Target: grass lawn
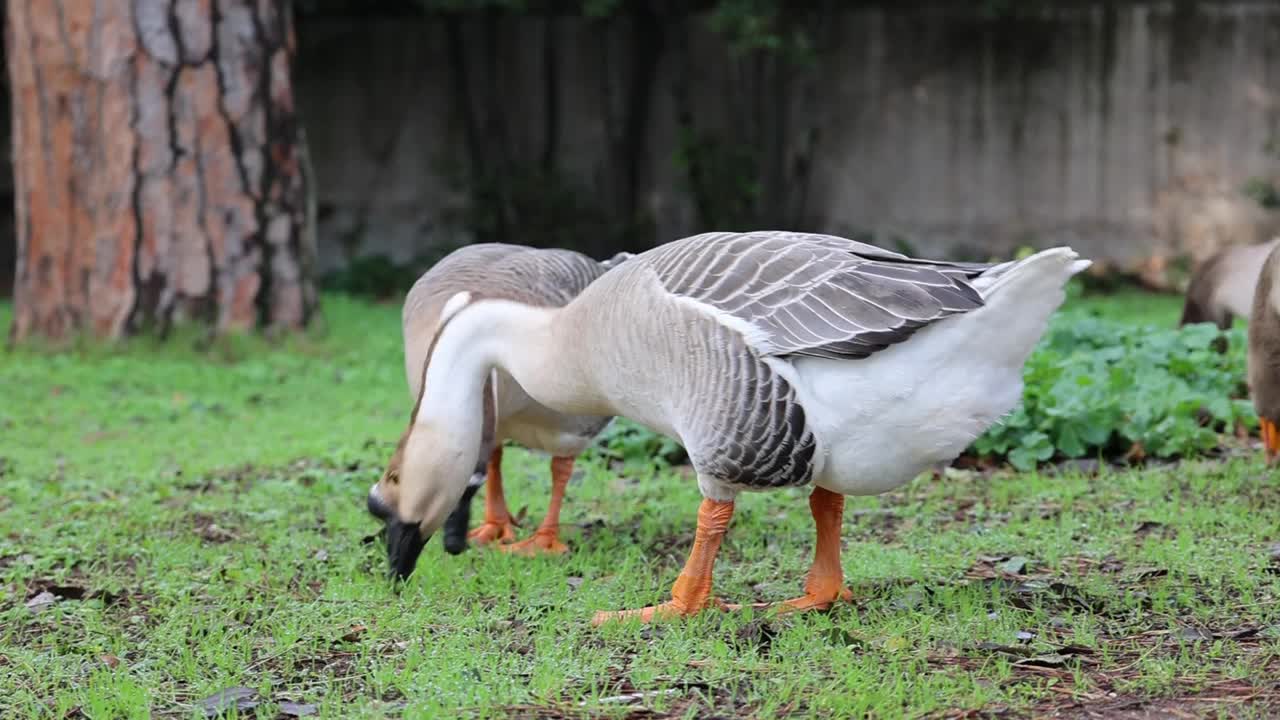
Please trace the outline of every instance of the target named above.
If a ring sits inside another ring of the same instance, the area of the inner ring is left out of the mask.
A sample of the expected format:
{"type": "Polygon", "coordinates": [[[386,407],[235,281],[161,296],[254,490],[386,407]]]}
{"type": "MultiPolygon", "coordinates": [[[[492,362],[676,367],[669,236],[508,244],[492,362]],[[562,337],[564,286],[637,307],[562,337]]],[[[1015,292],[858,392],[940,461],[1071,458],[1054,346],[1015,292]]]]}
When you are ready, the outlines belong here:
{"type": "MultiPolygon", "coordinates": [[[[974,710],[1023,716],[1271,716],[1280,711],[1280,485],[1256,457],[1100,474],[955,474],[919,478],[893,494],[848,501],[843,566],[857,599],[824,615],[707,614],[686,622],[589,628],[592,612],[663,601],[690,545],[699,495],[685,472],[584,460],[570,488],[564,516],[571,555],[526,560],[474,549],[452,558],[433,540],[408,585],[397,593],[383,578],[385,559],[363,501],[409,412],[399,341],[399,308],[328,297],[325,331],[278,346],[243,339],[197,353],[190,337],[58,355],[22,351],[0,354],[0,713],[0,717],[191,717],[243,697],[241,717],[286,717],[313,710],[318,717],[755,717],[796,716],[961,717],[974,710]]],[[[780,600],[798,594],[812,549],[812,525],[802,491],[743,495],[718,566],[718,594],[732,602],[780,600]]],[[[545,510],[549,484],[546,458],[509,450],[505,465],[509,501],[535,519],[545,510]]],[[[1142,323],[1173,324],[1180,308],[1176,298],[1132,295],[1072,302],[1142,323]]]]}

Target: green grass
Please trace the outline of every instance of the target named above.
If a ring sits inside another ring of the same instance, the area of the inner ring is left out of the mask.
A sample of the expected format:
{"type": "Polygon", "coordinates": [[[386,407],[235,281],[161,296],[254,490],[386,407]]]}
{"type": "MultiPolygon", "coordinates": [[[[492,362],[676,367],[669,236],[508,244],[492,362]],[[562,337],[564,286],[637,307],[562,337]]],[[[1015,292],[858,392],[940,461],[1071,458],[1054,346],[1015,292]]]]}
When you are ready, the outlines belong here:
{"type": "MultiPolygon", "coordinates": [[[[407,586],[397,592],[382,578],[385,561],[363,502],[409,411],[399,345],[398,308],[328,297],[327,330],[275,346],[243,339],[196,352],[192,336],[56,355],[24,350],[0,355],[0,717],[198,717],[200,699],[242,685],[270,700],[246,715],[273,718],[279,702],[316,704],[320,717],[616,717],[937,716],[971,708],[1034,716],[1079,703],[1095,712],[1139,708],[1260,717],[1275,711],[1280,668],[1280,573],[1276,553],[1280,484],[1254,456],[1100,475],[951,473],[917,480],[883,497],[850,499],[846,513],[844,567],[857,599],[824,615],[708,614],[686,622],[589,628],[592,611],[649,604],[664,599],[689,547],[699,495],[681,471],[610,467],[600,458],[585,459],[570,486],[564,519],[572,554],[558,559],[521,559],[475,549],[451,558],[433,541],[407,586]],[[27,605],[44,590],[67,598],[41,609],[27,605]],[[608,701],[634,691],[645,695],[631,702],[608,701]]],[[[717,591],[729,602],[773,601],[797,595],[812,551],[812,526],[801,491],[742,496],[718,566],[717,591]]],[[[546,459],[513,449],[504,463],[509,501],[536,519],[546,507],[548,479],[546,459]]],[[[1072,300],[1139,323],[1173,324],[1177,298],[1128,295],[1072,300]]]]}
{"type": "Polygon", "coordinates": [[[1155,325],[1163,327],[1175,327],[1182,312],[1183,297],[1179,295],[1169,294],[1157,294],[1127,289],[1107,294],[1092,294],[1083,296],[1073,295],[1064,308],[1086,309],[1104,318],[1131,322],[1137,325],[1155,325]]]}

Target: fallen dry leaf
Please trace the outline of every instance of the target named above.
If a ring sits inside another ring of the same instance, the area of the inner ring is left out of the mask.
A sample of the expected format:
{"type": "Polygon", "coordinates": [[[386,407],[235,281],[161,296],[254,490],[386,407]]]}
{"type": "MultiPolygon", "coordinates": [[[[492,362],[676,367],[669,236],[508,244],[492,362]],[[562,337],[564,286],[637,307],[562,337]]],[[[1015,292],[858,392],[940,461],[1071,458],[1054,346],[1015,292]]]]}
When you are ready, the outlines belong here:
{"type": "Polygon", "coordinates": [[[1127,582],[1141,582],[1150,579],[1168,576],[1168,569],[1150,567],[1141,567],[1132,569],[1124,578],[1127,582]]]}
{"type": "Polygon", "coordinates": [[[1013,556],[1001,563],[997,568],[1002,572],[1013,575],[1021,574],[1024,572],[1031,561],[1027,557],[1021,556],[1013,556]]]}
{"type": "Polygon", "coordinates": [[[38,612],[43,610],[61,600],[62,598],[46,590],[38,594],[26,602],[26,607],[33,612],[38,612]]]}
{"type": "Polygon", "coordinates": [[[987,653],[997,653],[1018,658],[1013,664],[1017,665],[1054,668],[1061,667],[1074,660],[1078,662],[1081,656],[1092,655],[1093,649],[1077,645],[1066,645],[1039,652],[1028,646],[1011,646],[988,642],[982,642],[973,647],[976,650],[987,653]]]}
{"type": "Polygon", "coordinates": [[[288,717],[302,717],[316,714],[318,711],[318,706],[311,704],[304,704],[288,702],[280,702],[279,707],[280,713],[288,717]]]}
{"type": "Polygon", "coordinates": [[[1067,656],[1055,653],[1048,653],[1046,654],[1036,655],[1018,660],[1014,661],[1013,665],[1055,668],[1062,667],[1068,664],[1071,659],[1067,656]]]}
{"type": "Polygon", "coordinates": [[[233,710],[240,712],[252,710],[262,703],[258,691],[245,687],[232,687],[218,692],[197,702],[196,706],[201,709],[206,717],[217,717],[225,714],[233,710]]]}
{"type": "Polygon", "coordinates": [[[1213,633],[1203,629],[1190,626],[1183,626],[1179,633],[1179,637],[1183,640],[1191,642],[1197,642],[1205,640],[1212,640],[1214,636],[1213,633]]]}

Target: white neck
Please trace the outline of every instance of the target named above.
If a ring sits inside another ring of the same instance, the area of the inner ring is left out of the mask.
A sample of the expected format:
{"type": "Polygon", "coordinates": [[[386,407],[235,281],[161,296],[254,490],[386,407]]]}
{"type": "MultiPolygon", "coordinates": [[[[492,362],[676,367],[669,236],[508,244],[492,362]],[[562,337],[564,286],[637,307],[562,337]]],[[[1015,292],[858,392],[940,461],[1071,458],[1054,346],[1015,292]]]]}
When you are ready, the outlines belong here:
{"type": "Polygon", "coordinates": [[[421,397],[403,450],[397,512],[402,520],[420,523],[420,530],[429,535],[438,529],[457,504],[477,463],[482,433],[482,396],[484,381],[495,367],[507,372],[534,400],[554,410],[572,413],[574,404],[582,401],[581,391],[589,386],[572,354],[564,351],[554,323],[558,310],[536,308],[506,301],[483,300],[456,310],[435,341],[427,367],[421,397]]]}
{"type": "Polygon", "coordinates": [[[530,306],[504,300],[481,300],[460,310],[447,324],[437,341],[426,370],[423,395],[414,423],[439,422],[458,427],[473,418],[478,426],[484,380],[495,367],[505,371],[532,397],[542,405],[567,413],[577,412],[590,392],[583,383],[580,369],[573,367],[573,353],[564,351],[552,329],[557,310],[530,306]]]}

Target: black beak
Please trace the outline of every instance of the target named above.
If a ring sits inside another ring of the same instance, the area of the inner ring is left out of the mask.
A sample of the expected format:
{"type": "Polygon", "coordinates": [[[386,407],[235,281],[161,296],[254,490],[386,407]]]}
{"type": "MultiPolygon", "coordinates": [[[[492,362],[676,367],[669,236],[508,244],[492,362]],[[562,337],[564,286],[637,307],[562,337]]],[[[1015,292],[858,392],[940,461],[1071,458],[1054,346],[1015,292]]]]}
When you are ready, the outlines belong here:
{"type": "Polygon", "coordinates": [[[445,521],[443,540],[444,548],[449,554],[456,555],[464,551],[467,546],[467,538],[469,527],[471,501],[478,489],[479,485],[468,485],[458,505],[445,521]]]}
{"type": "Polygon", "coordinates": [[[401,580],[408,578],[415,568],[420,554],[428,539],[423,537],[418,525],[405,523],[397,519],[392,519],[387,523],[385,536],[390,573],[393,578],[401,580]]]}
{"type": "MultiPolygon", "coordinates": [[[[408,577],[414,570],[419,556],[428,538],[423,538],[418,525],[401,522],[392,511],[372,489],[367,497],[367,507],[369,512],[385,522],[384,536],[391,575],[395,578],[402,580],[408,577]]],[[[465,530],[463,534],[465,541],[465,530]]]]}

